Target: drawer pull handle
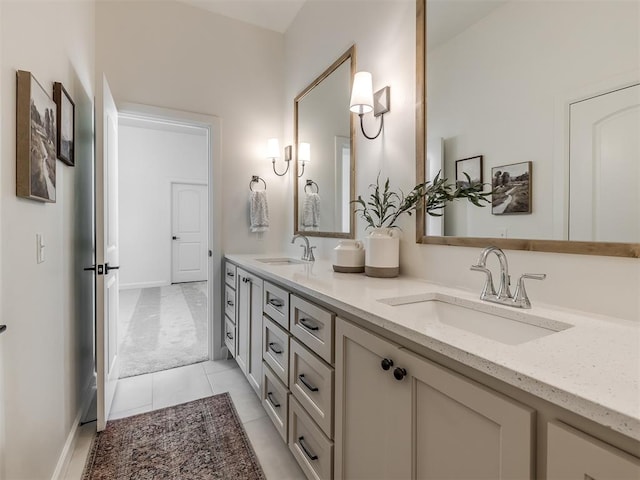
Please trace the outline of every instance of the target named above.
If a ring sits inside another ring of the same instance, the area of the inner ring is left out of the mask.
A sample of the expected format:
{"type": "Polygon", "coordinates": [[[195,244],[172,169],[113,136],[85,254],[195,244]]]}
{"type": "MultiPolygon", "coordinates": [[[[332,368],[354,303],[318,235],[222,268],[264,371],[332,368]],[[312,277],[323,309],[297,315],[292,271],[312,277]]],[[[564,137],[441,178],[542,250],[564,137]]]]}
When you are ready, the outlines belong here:
{"type": "Polygon", "coordinates": [[[386,371],[388,371],[394,364],[392,359],[390,359],[384,358],[381,362],[381,368],[386,371]]]}
{"type": "Polygon", "coordinates": [[[231,340],[233,340],[233,335],[229,332],[227,332],[226,335],[227,338],[231,340]]]}
{"type": "Polygon", "coordinates": [[[406,375],[407,374],[406,369],[399,367],[397,367],[394,371],[393,373],[396,380],[401,381],[406,375]]]}
{"type": "Polygon", "coordinates": [[[308,330],[312,331],[316,331],[319,330],[319,327],[313,323],[311,323],[308,319],[304,318],[300,318],[299,320],[300,324],[308,330]]]}
{"type": "Polygon", "coordinates": [[[227,305],[229,306],[233,306],[234,304],[232,300],[227,300],[227,305]]]}
{"type": "Polygon", "coordinates": [[[234,277],[234,273],[231,271],[227,271],[226,275],[229,277],[234,277]]]}
{"type": "Polygon", "coordinates": [[[280,404],[276,401],[274,400],[272,392],[268,392],[267,395],[269,402],[276,408],[280,408],[280,404]]]}
{"type": "Polygon", "coordinates": [[[306,380],[305,379],[304,374],[299,374],[298,377],[300,381],[301,381],[306,388],[313,392],[317,392],[319,390],[318,387],[316,387],[312,385],[306,380]]]}
{"type": "Polygon", "coordinates": [[[310,460],[317,460],[318,456],[312,453],[305,445],[303,436],[298,437],[298,442],[300,446],[304,452],[310,460]]]}
{"type": "Polygon", "coordinates": [[[269,343],[269,349],[275,353],[278,354],[282,354],[283,352],[283,350],[275,347],[279,345],[271,341],[271,343],[269,343]]]}
{"type": "Polygon", "coordinates": [[[275,298],[268,300],[268,303],[273,306],[277,308],[280,308],[284,306],[284,302],[282,300],[275,298]]]}

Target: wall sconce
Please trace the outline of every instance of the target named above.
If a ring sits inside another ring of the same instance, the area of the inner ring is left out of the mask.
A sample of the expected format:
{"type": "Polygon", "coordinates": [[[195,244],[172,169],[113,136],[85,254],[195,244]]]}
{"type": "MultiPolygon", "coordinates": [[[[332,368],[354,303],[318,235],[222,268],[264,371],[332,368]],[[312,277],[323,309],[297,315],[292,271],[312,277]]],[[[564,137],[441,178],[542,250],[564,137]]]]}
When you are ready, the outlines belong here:
{"type": "Polygon", "coordinates": [[[298,160],[301,164],[301,171],[298,177],[300,177],[304,174],[305,164],[311,162],[310,153],[310,143],[300,142],[298,148],[298,160]]]}
{"type": "Polygon", "coordinates": [[[275,165],[276,159],[280,158],[280,149],[279,142],[277,138],[272,138],[267,140],[267,158],[271,159],[272,161],[274,173],[279,176],[284,176],[288,172],[292,155],[292,148],[290,145],[285,147],[284,153],[285,151],[284,159],[286,163],[286,170],[282,173],[277,173],[275,165]]]}
{"type": "Polygon", "coordinates": [[[372,80],[372,76],[370,72],[361,71],[355,74],[353,84],[350,103],[350,111],[358,114],[360,118],[361,131],[366,138],[372,140],[377,138],[381,133],[383,126],[383,114],[390,111],[390,87],[387,86],[373,94],[372,80]],[[363,126],[363,115],[372,111],[375,117],[380,116],[380,126],[376,136],[370,136],[366,134],[363,126]]]}

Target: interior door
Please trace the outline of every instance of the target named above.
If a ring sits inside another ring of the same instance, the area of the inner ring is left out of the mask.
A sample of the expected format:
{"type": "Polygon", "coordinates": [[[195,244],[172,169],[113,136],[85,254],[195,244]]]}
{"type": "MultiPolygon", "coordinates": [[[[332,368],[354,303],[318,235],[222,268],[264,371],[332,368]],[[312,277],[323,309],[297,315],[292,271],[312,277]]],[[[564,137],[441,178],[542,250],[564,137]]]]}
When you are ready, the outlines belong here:
{"type": "Polygon", "coordinates": [[[640,84],[571,104],[570,110],[570,197],[569,240],[580,241],[625,242],[640,243],[640,198],[637,187],[640,181],[640,84]]]}
{"type": "Polygon", "coordinates": [[[200,184],[172,183],[172,283],[190,282],[207,280],[208,240],[208,220],[208,186],[200,184]]]}
{"type": "Polygon", "coordinates": [[[97,380],[97,430],[102,431],[106,426],[119,374],[117,325],[119,279],[118,275],[119,261],[118,226],[118,158],[117,154],[118,140],[118,112],[104,74],[98,81],[96,101],[96,169],[95,173],[96,189],[96,259],[97,263],[96,282],[96,358],[97,380]]]}

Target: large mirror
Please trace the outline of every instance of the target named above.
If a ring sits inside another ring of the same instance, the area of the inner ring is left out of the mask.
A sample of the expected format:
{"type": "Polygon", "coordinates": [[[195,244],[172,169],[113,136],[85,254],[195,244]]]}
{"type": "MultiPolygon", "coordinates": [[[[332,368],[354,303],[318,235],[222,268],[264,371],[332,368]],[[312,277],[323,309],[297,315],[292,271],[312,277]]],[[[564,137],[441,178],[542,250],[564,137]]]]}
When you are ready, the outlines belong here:
{"type": "Polygon", "coordinates": [[[312,236],[354,238],[354,209],[351,203],[355,194],[355,163],[353,115],[349,112],[349,103],[351,84],[355,69],[355,46],[352,46],[294,99],[294,114],[295,172],[297,176],[294,185],[294,232],[312,236]]]}
{"type": "Polygon", "coordinates": [[[640,257],[640,2],[620,0],[417,0],[417,182],[432,179],[440,170],[452,182],[466,171],[493,191],[492,204],[482,209],[457,201],[446,207],[443,217],[417,216],[417,242],[449,245],[482,246],[494,244],[503,248],[618,256],[640,257]]]}

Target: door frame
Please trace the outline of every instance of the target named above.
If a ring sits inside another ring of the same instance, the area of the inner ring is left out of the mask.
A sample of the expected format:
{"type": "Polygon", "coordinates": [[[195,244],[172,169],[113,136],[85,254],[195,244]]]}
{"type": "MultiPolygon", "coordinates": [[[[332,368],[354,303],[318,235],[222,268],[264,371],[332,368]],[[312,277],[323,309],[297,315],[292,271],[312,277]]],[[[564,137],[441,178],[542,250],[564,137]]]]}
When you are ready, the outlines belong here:
{"type": "MultiPolygon", "coordinates": [[[[208,183],[201,182],[197,181],[192,181],[176,179],[171,179],[169,182],[170,194],[171,198],[170,200],[171,206],[170,210],[171,214],[171,225],[172,229],[170,233],[174,235],[173,226],[174,228],[173,221],[174,207],[173,186],[177,184],[188,185],[207,186],[208,190],[208,183]]],[[[171,256],[170,260],[171,264],[169,285],[173,284],[174,276],[173,278],[174,270],[173,272],[174,253],[173,242],[171,245],[171,256]]],[[[207,235],[208,237],[211,230],[209,227],[210,220],[209,217],[209,212],[207,212],[207,235]]],[[[209,280],[209,271],[207,271],[207,280],[209,280]]]]}
{"type": "Polygon", "coordinates": [[[222,225],[222,177],[221,154],[221,119],[215,116],[128,102],[117,103],[119,115],[133,118],[171,122],[206,128],[208,137],[208,206],[209,210],[208,227],[209,248],[213,254],[209,257],[208,274],[208,344],[209,358],[212,360],[225,358],[226,350],[224,343],[222,309],[222,273],[222,240],[221,229],[215,229],[214,225],[222,225]]]}

